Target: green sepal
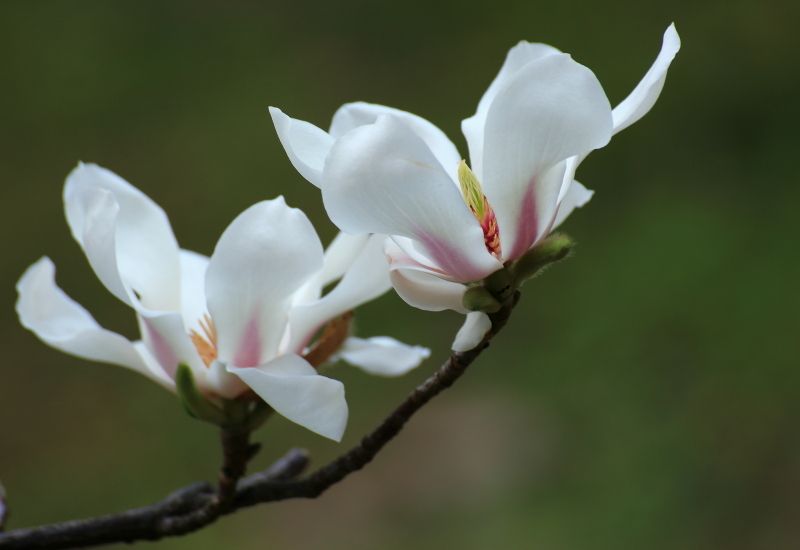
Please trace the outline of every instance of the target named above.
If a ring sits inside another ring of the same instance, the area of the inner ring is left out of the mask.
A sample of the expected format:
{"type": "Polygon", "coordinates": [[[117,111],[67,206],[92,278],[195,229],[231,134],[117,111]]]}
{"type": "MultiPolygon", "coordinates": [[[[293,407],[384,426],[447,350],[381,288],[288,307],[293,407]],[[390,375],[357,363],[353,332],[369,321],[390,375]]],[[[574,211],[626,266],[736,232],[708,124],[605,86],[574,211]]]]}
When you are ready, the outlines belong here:
{"type": "Polygon", "coordinates": [[[189,366],[185,364],[179,364],[175,376],[175,383],[178,397],[187,413],[193,417],[202,420],[221,426],[229,425],[229,421],[224,411],[212,403],[198,391],[195,383],[193,374],[189,366]]]}
{"type": "Polygon", "coordinates": [[[567,257],[574,246],[574,241],[567,235],[560,233],[554,233],[545,239],[535,247],[529,251],[513,264],[511,268],[514,274],[514,285],[519,286],[525,281],[535,276],[548,266],[567,257]]]}
{"type": "Polygon", "coordinates": [[[493,313],[497,311],[501,308],[501,304],[487,289],[482,286],[476,286],[467,289],[462,298],[462,303],[467,310],[472,311],[481,311],[489,313],[493,313]]]}
{"type": "Polygon", "coordinates": [[[499,303],[505,302],[514,291],[514,275],[508,269],[504,268],[491,274],[483,281],[483,285],[499,303]]]}

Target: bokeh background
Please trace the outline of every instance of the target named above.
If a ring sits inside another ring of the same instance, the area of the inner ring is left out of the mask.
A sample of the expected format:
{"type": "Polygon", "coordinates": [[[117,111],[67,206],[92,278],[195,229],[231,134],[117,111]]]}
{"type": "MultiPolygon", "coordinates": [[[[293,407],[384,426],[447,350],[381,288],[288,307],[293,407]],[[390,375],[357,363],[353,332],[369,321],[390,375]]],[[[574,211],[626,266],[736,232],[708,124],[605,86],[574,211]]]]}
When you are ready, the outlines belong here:
{"type": "MultiPolygon", "coordinates": [[[[16,323],[14,283],[27,265],[46,253],[58,266],[58,283],[108,327],[135,336],[135,325],[127,309],[101,287],[66,229],[61,202],[62,179],[78,160],[98,162],[126,177],[164,207],[183,246],[209,254],[223,228],[248,204],[280,194],[307,212],[327,243],[335,234],[316,190],[292,170],[265,111],[268,104],[324,126],[340,103],[357,99],[409,109],[438,123],[466,151],[458,121],[471,114],[510,46],[522,38],[555,44],[595,71],[614,104],[626,96],[655,58],[665,27],[674,19],[684,42],[656,109],[583,164],[578,178],[597,192],[589,206],[575,213],[565,227],[581,244],[576,255],[527,287],[512,324],[460,383],[431,404],[372,465],[315,501],[289,502],[248,510],[190,537],[156,543],[165,549],[305,549],[506,548],[569,549],[788,549],[800,547],[800,389],[798,207],[799,4],[788,1],[506,1],[302,2],[138,2],[4,0],[0,7],[0,196],[3,242],[0,278],[0,475],[13,507],[12,527],[114,511],[154,501],[182,483],[214,477],[219,455],[214,430],[187,417],[172,396],[132,372],[67,357],[43,345],[16,323]]],[[[346,382],[352,419],[342,446],[327,442],[279,418],[256,435],[266,448],[254,465],[263,467],[290,446],[306,446],[320,464],[353,443],[443,359],[460,318],[454,314],[416,312],[389,294],[358,313],[362,335],[387,334],[434,349],[432,361],[400,380],[376,379],[341,365],[332,372],[346,382]]]]}

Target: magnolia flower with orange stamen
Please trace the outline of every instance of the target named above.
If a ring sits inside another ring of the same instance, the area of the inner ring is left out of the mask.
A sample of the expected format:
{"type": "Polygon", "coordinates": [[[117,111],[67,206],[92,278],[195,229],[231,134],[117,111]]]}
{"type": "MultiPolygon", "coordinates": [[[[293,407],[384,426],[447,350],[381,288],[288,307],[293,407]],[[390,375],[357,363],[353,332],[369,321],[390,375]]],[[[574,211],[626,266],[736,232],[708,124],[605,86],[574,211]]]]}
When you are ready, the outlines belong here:
{"type": "Polygon", "coordinates": [[[385,375],[402,374],[428,356],[428,350],[383,337],[364,339],[350,337],[342,320],[353,308],[382,294],[391,287],[383,250],[383,236],[339,236],[325,254],[312,224],[301,211],[287,206],[282,197],[256,204],[239,215],[223,233],[211,257],[179,248],[164,211],[143,193],[113,173],[95,165],[80,164],[66,179],[64,198],[68,224],[96,274],[109,291],[135,311],[142,339],[135,342],[101,327],[88,312],[56,286],[54,264],[46,257],[33,264],[19,280],[17,310],[22,323],[48,345],[78,357],[132,368],[174,391],[178,365],[187,364],[199,392],[212,401],[259,397],[281,415],[325,437],[340,440],[347,421],[347,407],[342,383],[317,373],[316,366],[339,357],[370,372],[385,375]],[[328,325],[338,327],[332,334],[323,329],[324,343],[314,336],[328,325]],[[323,295],[323,288],[338,280],[335,288],[323,295]]]}
{"type": "MultiPolygon", "coordinates": [[[[471,169],[445,134],[427,120],[410,113],[378,105],[362,103],[344,105],[334,116],[329,132],[290,117],[274,107],[269,109],[281,142],[297,171],[321,190],[325,207],[332,221],[346,233],[386,233],[393,287],[406,302],[421,309],[468,311],[462,300],[467,288],[517,260],[542,241],[576,208],[587,202],[593,194],[573,179],[578,165],[592,150],[605,146],[614,134],[637,121],[649,111],[661,92],[670,64],[681,44],[673,25],[665,32],[661,52],[648,72],[626,99],[613,109],[593,72],[550,45],[522,42],[510,49],[504,64],[480,101],[475,114],[461,123],[469,147],[471,169]]],[[[484,312],[471,312],[452,348],[461,351],[476,346],[490,326],[484,312]]]]}

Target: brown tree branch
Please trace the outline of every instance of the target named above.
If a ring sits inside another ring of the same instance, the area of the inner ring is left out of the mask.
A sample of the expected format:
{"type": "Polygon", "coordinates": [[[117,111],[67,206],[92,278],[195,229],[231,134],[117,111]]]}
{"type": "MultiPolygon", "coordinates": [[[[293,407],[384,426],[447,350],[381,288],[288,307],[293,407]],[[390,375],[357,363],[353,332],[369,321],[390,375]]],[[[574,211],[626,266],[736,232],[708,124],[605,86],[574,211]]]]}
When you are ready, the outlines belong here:
{"type": "Polygon", "coordinates": [[[492,328],[480,344],[473,349],[462,353],[453,353],[438,370],[421,384],[374,430],[347,452],[305,477],[297,479],[309,463],[307,452],[293,449],[264,471],[242,478],[246,464],[257,450],[256,446],[250,445],[247,434],[223,432],[224,459],[217,490],[207,483],[197,483],[176,491],[160,502],[152,505],[104,516],[0,533],[0,550],[23,549],[55,549],[93,546],[118,542],[151,541],[196,531],[237,510],[258,504],[296,498],[316,498],[329,488],[366,465],[400,432],[408,420],[431,399],[454,383],[489,344],[492,338],[502,329],[519,297],[517,291],[497,313],[491,314],[492,328]]]}

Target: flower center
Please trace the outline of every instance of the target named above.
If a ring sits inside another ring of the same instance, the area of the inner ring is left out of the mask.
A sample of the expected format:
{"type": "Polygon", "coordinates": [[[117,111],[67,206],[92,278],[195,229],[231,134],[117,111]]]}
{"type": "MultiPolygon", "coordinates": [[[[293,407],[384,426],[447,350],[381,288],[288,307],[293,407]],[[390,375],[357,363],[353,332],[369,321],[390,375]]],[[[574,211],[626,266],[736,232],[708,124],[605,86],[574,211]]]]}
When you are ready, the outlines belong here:
{"type": "Polygon", "coordinates": [[[461,160],[458,169],[459,183],[464,200],[480,224],[483,231],[485,245],[488,251],[499,259],[501,258],[501,247],[499,229],[495,214],[482,190],[480,183],[465,161],[461,160]]]}
{"type": "Polygon", "coordinates": [[[208,368],[218,355],[218,347],[217,349],[218,337],[217,330],[213,321],[209,314],[205,314],[199,321],[202,334],[192,329],[189,334],[190,338],[202,360],[208,368]]]}

